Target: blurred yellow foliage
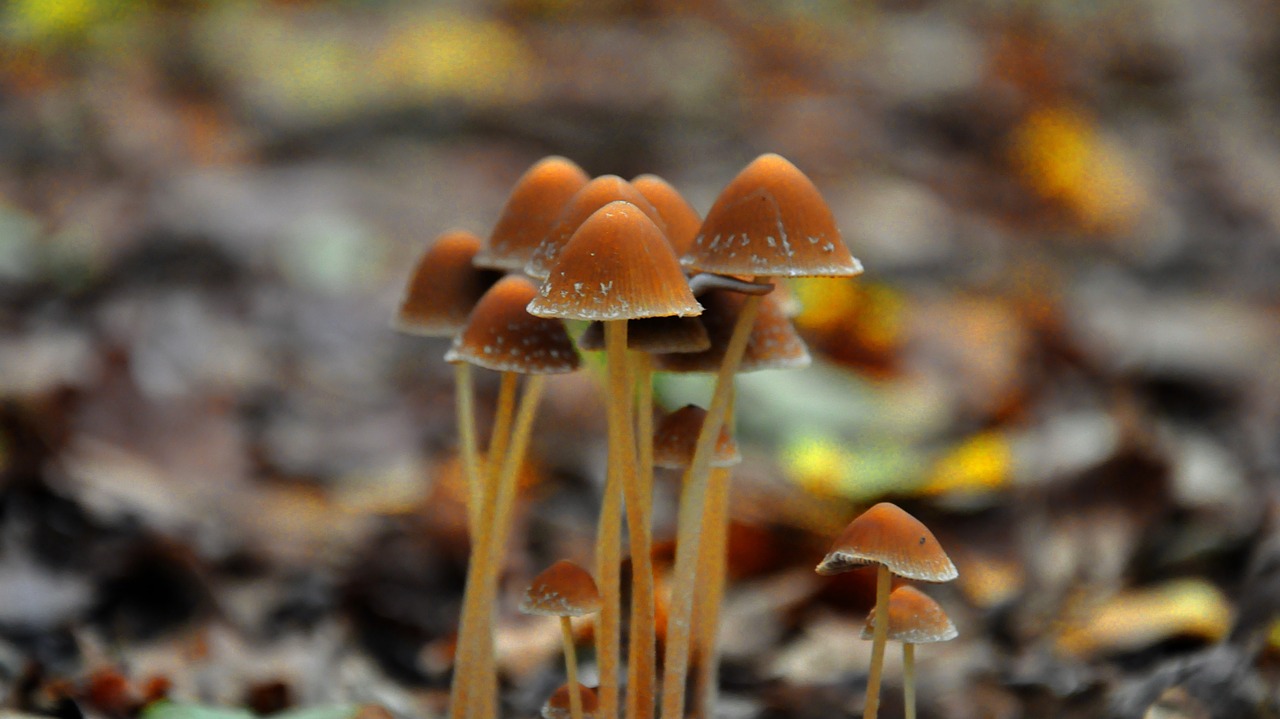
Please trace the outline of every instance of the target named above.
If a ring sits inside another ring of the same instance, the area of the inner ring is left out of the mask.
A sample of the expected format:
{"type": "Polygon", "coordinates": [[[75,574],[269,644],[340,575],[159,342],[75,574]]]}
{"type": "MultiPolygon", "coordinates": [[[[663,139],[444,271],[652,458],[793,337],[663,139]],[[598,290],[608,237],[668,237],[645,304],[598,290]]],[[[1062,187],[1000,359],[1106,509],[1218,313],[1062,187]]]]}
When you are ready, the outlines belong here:
{"type": "Polygon", "coordinates": [[[958,585],[967,598],[977,607],[986,609],[998,606],[1012,599],[1022,591],[1025,581],[1025,575],[1019,562],[974,554],[969,554],[964,557],[963,565],[964,570],[958,578],[958,585]]]}
{"type": "Polygon", "coordinates": [[[784,453],[785,470],[791,479],[807,491],[822,496],[837,495],[847,463],[846,451],[835,442],[827,438],[815,437],[806,437],[793,442],[784,453]]]}
{"type": "Polygon", "coordinates": [[[1222,638],[1230,627],[1231,609],[1225,596],[1217,587],[1201,579],[1177,579],[1149,588],[1126,591],[1081,614],[1076,621],[1067,625],[1057,637],[1057,648],[1066,655],[1085,657],[1111,652],[1136,650],[1175,636],[1195,636],[1211,642],[1222,638]]]}
{"type": "Polygon", "coordinates": [[[793,281],[791,286],[796,300],[802,309],[794,319],[795,324],[803,330],[820,333],[835,332],[857,332],[864,344],[877,348],[893,347],[901,337],[904,312],[904,303],[899,293],[885,286],[871,283],[823,278],[803,278],[793,281]]]}
{"type": "Polygon", "coordinates": [[[534,59],[520,36],[510,28],[493,20],[471,18],[461,14],[441,12],[413,18],[392,31],[375,61],[375,73],[395,86],[416,95],[454,97],[483,102],[525,98],[534,79],[530,71],[534,64],[534,59]]]}
{"type": "Polygon", "coordinates": [[[1056,104],[1029,113],[1014,133],[1011,151],[1012,161],[1033,188],[1044,197],[1066,206],[1087,229],[1099,231],[1118,231],[1126,229],[1146,207],[1148,198],[1132,169],[1119,152],[1102,138],[1092,120],[1075,108],[1056,104]]]}
{"type": "Polygon", "coordinates": [[[919,491],[926,495],[936,495],[956,493],[978,493],[998,490],[1008,484],[1013,460],[1012,450],[1006,437],[1000,432],[988,431],[973,435],[951,449],[936,460],[927,480],[919,491]]]}
{"type": "Polygon", "coordinates": [[[4,35],[6,39],[17,42],[43,43],[73,37],[82,33],[105,14],[105,4],[116,5],[120,3],[108,3],[104,0],[12,0],[3,16],[4,35]]]}

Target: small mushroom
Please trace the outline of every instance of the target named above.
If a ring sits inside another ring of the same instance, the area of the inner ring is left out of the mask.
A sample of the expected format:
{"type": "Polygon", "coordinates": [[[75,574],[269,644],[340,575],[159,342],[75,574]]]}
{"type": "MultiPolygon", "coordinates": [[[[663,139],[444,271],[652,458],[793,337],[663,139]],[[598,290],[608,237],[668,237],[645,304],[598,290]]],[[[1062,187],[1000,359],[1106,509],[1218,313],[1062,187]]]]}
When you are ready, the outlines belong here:
{"type": "MultiPolygon", "coordinates": [[[[893,590],[890,594],[888,605],[888,639],[902,643],[904,676],[903,682],[905,719],[916,719],[914,649],[915,644],[948,641],[955,638],[958,633],[954,625],[941,606],[927,595],[912,586],[906,585],[893,590]]],[[[861,635],[863,639],[873,639],[876,609],[869,614],[861,635]]]]}
{"type": "MultiPolygon", "coordinates": [[[[578,685],[578,672],[575,647],[573,639],[571,617],[598,613],[602,607],[602,599],[595,582],[589,573],[577,564],[567,560],[559,560],[532,580],[519,607],[520,611],[529,614],[559,617],[561,626],[567,677],[564,693],[568,696],[571,719],[583,719],[584,708],[580,692],[572,693],[567,689],[578,685]]],[[[592,692],[591,716],[595,713],[595,698],[592,692]]],[[[556,698],[554,694],[547,706],[551,707],[556,698]]],[[[544,717],[549,715],[544,708],[544,717]]]]}
{"type": "Polygon", "coordinates": [[[877,565],[877,586],[872,655],[863,719],[874,719],[877,713],[885,642],[888,635],[891,573],[908,578],[932,582],[950,581],[959,574],[927,526],[892,503],[879,503],[854,519],[836,539],[831,549],[815,570],[822,575],[836,574],[870,564],[877,565]]]}

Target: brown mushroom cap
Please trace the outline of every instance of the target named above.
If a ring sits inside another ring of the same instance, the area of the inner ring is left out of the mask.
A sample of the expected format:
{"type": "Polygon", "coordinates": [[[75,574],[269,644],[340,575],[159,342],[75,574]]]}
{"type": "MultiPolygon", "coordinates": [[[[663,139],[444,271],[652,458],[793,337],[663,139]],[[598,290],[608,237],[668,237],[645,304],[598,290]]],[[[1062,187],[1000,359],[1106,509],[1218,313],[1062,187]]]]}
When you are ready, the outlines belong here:
{"type": "Polygon", "coordinates": [[[526,273],[537,279],[546,279],[557,263],[562,249],[585,221],[599,209],[615,201],[629,202],[643,212],[658,228],[665,241],[666,226],[657,209],[632,185],[620,177],[613,175],[606,175],[592,179],[573,196],[532,254],[524,269],[526,273]]]}
{"type": "MultiPolygon", "coordinates": [[[[628,321],[627,342],[628,349],[654,354],[667,353],[700,352],[708,349],[712,343],[699,317],[680,317],[670,316],[638,319],[628,321]]],[[[605,347],[603,322],[591,322],[578,339],[578,347],[585,351],[602,351],[605,347]]]]}
{"type": "MultiPolygon", "coordinates": [[[[570,696],[570,686],[566,683],[556,690],[542,707],[541,714],[544,719],[571,719],[570,696]]],[[[595,719],[598,715],[599,707],[597,694],[591,688],[578,684],[578,690],[582,707],[583,719],[595,719]]]]}
{"type": "Polygon", "coordinates": [[[522,613],[563,617],[581,616],[599,612],[602,607],[602,601],[596,583],[588,572],[577,564],[567,560],[559,560],[533,579],[519,607],[522,613]]]}
{"type": "Polygon", "coordinates": [[[869,509],[850,523],[834,542],[830,551],[816,569],[819,574],[834,574],[867,564],[882,564],[895,574],[903,577],[933,582],[950,581],[958,575],[957,570],[932,533],[923,523],[892,503],[879,503],[869,509]]]}
{"type": "Polygon", "coordinates": [[[684,275],[661,230],[642,210],[627,202],[618,201],[607,204],[587,218],[560,252],[554,269],[529,307],[529,312],[539,316],[608,321],[663,316],[692,316],[700,314],[702,309],[689,290],[684,275]]]}
{"type": "Polygon", "coordinates": [[[422,255],[415,266],[394,321],[395,328],[403,332],[428,336],[452,337],[465,325],[469,313],[483,294],[500,277],[495,273],[473,267],[472,260],[481,246],[481,241],[475,234],[462,230],[450,230],[440,235],[422,255]]]}
{"type": "Polygon", "coordinates": [[[512,271],[521,271],[570,200],[589,180],[588,174],[568,159],[557,156],[549,156],[537,162],[516,182],[502,210],[486,245],[481,248],[474,261],[477,266],[512,271]]]}
{"type": "Polygon", "coordinates": [[[851,256],[842,239],[831,211],[812,182],[790,162],[775,154],[765,154],[750,163],[724,189],[708,213],[692,246],[682,260],[686,267],[701,271],[744,276],[852,276],[862,273],[861,264],[851,256]]]}
{"type": "MultiPolygon", "coordinates": [[[[738,371],[742,373],[771,369],[796,369],[809,366],[811,358],[804,343],[772,294],[762,297],[757,318],[753,326],[738,371]]],[[[703,324],[711,341],[710,349],[700,352],[654,355],[654,368],[660,371],[679,372],[718,372],[737,318],[746,296],[736,292],[725,290],[710,290],[700,297],[705,312],[698,318],[703,324]]]]}
{"type": "MultiPolygon", "coordinates": [[[[703,408],[690,404],[663,417],[654,432],[654,466],[677,469],[688,467],[692,462],[698,436],[707,413],[703,408]]],[[[722,427],[714,451],[711,467],[726,467],[741,463],[741,455],[728,427],[722,427]]]]}
{"type": "Polygon", "coordinates": [[[657,175],[643,174],[632,179],[631,184],[655,207],[665,223],[667,238],[678,257],[684,255],[692,245],[702,222],[701,218],[675,187],[657,175]]]}
{"type": "Polygon", "coordinates": [[[571,372],[579,366],[580,358],[561,321],[530,315],[525,308],[538,289],[526,278],[510,274],[498,282],[481,298],[472,312],[464,329],[455,339],[445,358],[447,362],[466,362],[497,371],[531,374],[551,374],[571,372]]]}
{"type": "MultiPolygon", "coordinates": [[[[947,641],[957,637],[958,631],[941,606],[927,595],[912,586],[904,585],[893,590],[889,597],[888,639],[905,643],[917,644],[947,641]]],[[[861,635],[863,639],[873,639],[873,624],[876,612],[874,607],[868,616],[861,635]]]]}

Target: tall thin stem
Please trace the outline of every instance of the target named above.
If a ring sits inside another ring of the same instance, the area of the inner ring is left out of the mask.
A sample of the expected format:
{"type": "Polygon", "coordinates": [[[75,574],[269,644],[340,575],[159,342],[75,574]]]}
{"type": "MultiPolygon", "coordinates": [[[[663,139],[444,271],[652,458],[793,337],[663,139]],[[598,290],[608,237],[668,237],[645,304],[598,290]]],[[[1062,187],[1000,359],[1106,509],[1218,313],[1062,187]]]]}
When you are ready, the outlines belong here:
{"type": "Polygon", "coordinates": [[[890,570],[884,565],[880,563],[877,567],[877,585],[873,635],[872,655],[863,718],[872,719],[877,717],[885,647],[887,639],[889,612],[888,608],[891,580],[890,570]]]}
{"type": "Polygon", "coordinates": [[[467,485],[467,508],[468,530],[471,541],[475,542],[481,521],[484,493],[483,481],[480,475],[480,468],[478,444],[475,431],[474,388],[470,363],[457,361],[454,365],[455,371],[455,383],[456,419],[459,437],[459,449],[467,485]]]}
{"type": "Polygon", "coordinates": [[[562,632],[562,640],[565,656],[567,680],[570,696],[570,707],[572,719],[583,719],[582,711],[582,702],[579,690],[577,661],[570,616],[561,616],[560,621],[562,632]]]}
{"type": "Polygon", "coordinates": [[[693,713],[703,719],[711,719],[718,692],[719,653],[718,648],[719,624],[726,581],[726,555],[729,524],[729,508],[728,504],[731,470],[717,467],[712,469],[709,478],[707,507],[704,517],[700,554],[699,583],[696,605],[696,654],[698,658],[694,680],[693,713]]]}
{"type": "Polygon", "coordinates": [[[631,538],[633,575],[626,715],[627,719],[649,719],[653,716],[656,679],[655,613],[654,582],[651,553],[653,453],[652,363],[648,354],[641,352],[631,352],[633,383],[636,392],[635,433],[629,439],[636,451],[638,467],[633,476],[634,488],[627,496],[629,534],[631,538]]]}
{"type": "Polygon", "coordinates": [[[662,719],[683,719],[684,699],[689,659],[691,619],[699,553],[699,532],[707,494],[707,480],[715,443],[722,428],[730,401],[733,377],[740,363],[760,306],[761,296],[749,296],[743,303],[716,380],[715,389],[696,444],[693,461],[687,472],[678,516],[676,556],[672,594],[669,610],[663,680],[662,719]]]}
{"type": "Polygon", "coordinates": [[[903,682],[905,719],[916,719],[915,675],[914,658],[914,644],[907,642],[903,642],[903,669],[904,673],[903,682]]]}
{"type": "Polygon", "coordinates": [[[481,502],[472,534],[471,559],[464,594],[450,708],[451,719],[480,715],[496,707],[496,676],[493,667],[491,624],[491,609],[481,601],[485,564],[494,523],[493,502],[500,467],[508,445],[519,375],[512,373],[502,373],[494,425],[491,435],[481,502]]]}
{"type": "Polygon", "coordinates": [[[621,541],[620,531],[622,506],[621,469],[609,460],[606,471],[606,478],[597,530],[596,575],[602,599],[602,607],[596,629],[597,659],[599,674],[598,697],[601,719],[615,719],[618,703],[618,676],[621,607],[620,588],[621,541]]]}

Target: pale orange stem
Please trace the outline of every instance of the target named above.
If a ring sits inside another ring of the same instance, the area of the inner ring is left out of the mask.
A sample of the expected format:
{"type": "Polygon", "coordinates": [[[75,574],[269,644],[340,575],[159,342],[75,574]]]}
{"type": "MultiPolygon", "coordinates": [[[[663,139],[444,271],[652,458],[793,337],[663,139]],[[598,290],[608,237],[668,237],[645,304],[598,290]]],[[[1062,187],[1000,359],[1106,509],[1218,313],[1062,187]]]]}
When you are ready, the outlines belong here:
{"type": "Polygon", "coordinates": [[[873,630],[873,641],[871,662],[863,718],[868,719],[875,719],[878,711],[883,663],[888,630],[888,607],[891,579],[890,571],[881,563],[877,568],[877,584],[875,612],[873,630]]]}
{"type": "Polygon", "coordinates": [[[750,296],[745,299],[738,317],[716,380],[715,389],[695,449],[693,461],[687,472],[678,517],[676,557],[667,631],[662,693],[662,719],[683,719],[684,702],[689,659],[691,619],[699,553],[701,517],[705,510],[709,469],[715,444],[725,419],[730,401],[733,377],[740,363],[760,306],[761,296],[750,296]]]}
{"type": "Polygon", "coordinates": [[[654,579],[651,556],[653,455],[652,362],[646,353],[632,351],[633,385],[637,392],[635,433],[627,438],[636,451],[638,468],[633,475],[634,488],[627,497],[629,531],[631,539],[633,576],[628,673],[627,719],[652,719],[655,707],[656,656],[654,579]]]}

